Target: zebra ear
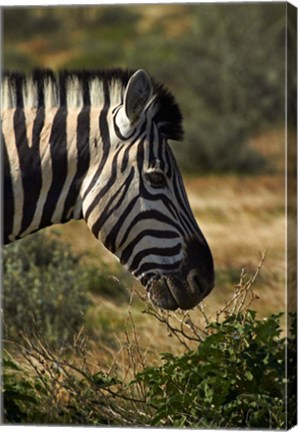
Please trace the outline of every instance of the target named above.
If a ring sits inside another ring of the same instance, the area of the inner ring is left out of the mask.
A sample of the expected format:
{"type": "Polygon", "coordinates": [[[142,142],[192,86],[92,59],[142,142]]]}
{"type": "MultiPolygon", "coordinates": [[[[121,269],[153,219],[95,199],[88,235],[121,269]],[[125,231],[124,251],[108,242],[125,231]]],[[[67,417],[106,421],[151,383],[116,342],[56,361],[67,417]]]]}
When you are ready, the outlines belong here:
{"type": "Polygon", "coordinates": [[[125,90],[124,99],[124,108],[126,116],[131,124],[134,124],[140,117],[146,106],[151,98],[153,92],[153,88],[151,79],[147,73],[143,70],[139,70],[133,74],[130,79],[125,90]]]}

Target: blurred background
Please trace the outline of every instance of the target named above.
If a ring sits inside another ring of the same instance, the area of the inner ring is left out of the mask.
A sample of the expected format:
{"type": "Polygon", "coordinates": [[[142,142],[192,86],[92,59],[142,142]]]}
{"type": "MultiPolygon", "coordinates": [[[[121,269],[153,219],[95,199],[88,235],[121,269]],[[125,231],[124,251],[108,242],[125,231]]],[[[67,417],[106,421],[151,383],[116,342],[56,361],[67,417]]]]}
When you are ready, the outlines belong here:
{"type": "MultiPolygon", "coordinates": [[[[184,114],[186,135],[184,144],[175,147],[182,168],[187,172],[202,173],[261,173],[283,168],[282,154],[284,146],[271,134],[284,128],[285,24],[285,7],[283,3],[271,4],[251,4],[218,4],[114,6],[82,7],[16,8],[3,10],[4,33],[3,37],[4,45],[3,60],[5,68],[20,69],[28,71],[35,67],[64,68],[107,68],[111,67],[144,68],[158,80],[165,83],[175,95],[184,114]],[[268,141],[264,140],[265,132],[269,133],[268,141]],[[263,140],[251,141],[262,136],[263,140]]],[[[294,84],[290,79],[290,86],[294,84]]]]}
{"type": "MultiPolygon", "coordinates": [[[[16,69],[28,72],[36,67],[80,69],[120,67],[133,69],[144,68],[158,81],[164,83],[175,96],[184,116],[185,142],[171,144],[182,171],[191,205],[214,255],[216,274],[216,286],[205,302],[206,313],[211,314],[224,303],[238,282],[242,269],[249,274],[255,271],[262,253],[266,251],[266,258],[254,288],[259,298],[254,306],[261,316],[284,310],[285,304],[285,115],[285,3],[177,4],[126,6],[9,8],[3,9],[3,61],[5,69],[16,69]]],[[[53,341],[83,325],[97,342],[102,341],[117,349],[117,338],[127,312],[130,294],[126,288],[137,285],[93,237],[82,222],[72,222],[62,227],[54,227],[6,248],[4,271],[4,308],[6,312],[7,328],[16,329],[32,316],[39,327],[54,332],[53,341]],[[15,296],[22,296],[22,305],[16,305],[15,296]],[[60,245],[69,242],[70,249],[60,245]]],[[[147,350],[176,350],[175,345],[157,325],[141,313],[145,303],[134,297],[134,314],[147,350]]],[[[289,95],[294,95],[295,74],[288,76],[289,95]]],[[[290,117],[289,141],[295,141],[294,123],[290,117]]],[[[288,171],[295,170],[295,157],[289,159],[288,171]]],[[[296,31],[288,26],[289,42],[296,31]]]]}

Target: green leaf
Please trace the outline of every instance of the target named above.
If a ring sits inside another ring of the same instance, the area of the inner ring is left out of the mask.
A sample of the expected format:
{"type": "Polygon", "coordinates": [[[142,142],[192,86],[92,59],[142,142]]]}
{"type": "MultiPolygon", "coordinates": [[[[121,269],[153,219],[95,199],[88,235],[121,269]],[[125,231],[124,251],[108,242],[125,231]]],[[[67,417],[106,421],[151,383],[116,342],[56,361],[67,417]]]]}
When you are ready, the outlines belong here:
{"type": "Polygon", "coordinates": [[[254,378],[251,372],[249,371],[245,371],[244,376],[245,374],[245,376],[248,381],[252,381],[254,378]]]}

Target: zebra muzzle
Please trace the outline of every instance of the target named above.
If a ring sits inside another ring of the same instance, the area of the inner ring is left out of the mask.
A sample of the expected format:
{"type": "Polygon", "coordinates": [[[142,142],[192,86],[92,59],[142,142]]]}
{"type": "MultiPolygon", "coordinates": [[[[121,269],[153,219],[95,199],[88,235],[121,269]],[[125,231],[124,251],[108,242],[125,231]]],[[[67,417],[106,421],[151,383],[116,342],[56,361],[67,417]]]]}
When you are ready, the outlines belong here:
{"type": "Polygon", "coordinates": [[[175,310],[178,308],[185,310],[191,309],[197,305],[208,294],[210,290],[207,290],[200,284],[200,280],[196,270],[191,270],[186,278],[184,278],[179,274],[163,276],[150,282],[147,288],[149,294],[149,298],[155,306],[169,310],[175,310]]]}
{"type": "Polygon", "coordinates": [[[157,306],[164,309],[174,310],[178,308],[185,310],[191,309],[200,303],[210,292],[214,285],[214,277],[213,260],[208,245],[193,241],[188,244],[186,251],[186,257],[180,269],[177,273],[167,274],[151,279],[146,285],[149,295],[149,299],[157,306]]]}

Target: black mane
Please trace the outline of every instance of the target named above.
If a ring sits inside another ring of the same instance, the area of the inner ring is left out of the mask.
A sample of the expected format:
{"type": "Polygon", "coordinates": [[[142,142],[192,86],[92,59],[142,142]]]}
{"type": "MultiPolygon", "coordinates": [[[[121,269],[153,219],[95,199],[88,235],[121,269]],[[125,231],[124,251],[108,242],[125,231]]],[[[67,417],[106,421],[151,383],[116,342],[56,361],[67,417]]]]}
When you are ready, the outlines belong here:
{"type": "MultiPolygon", "coordinates": [[[[66,84],[69,79],[75,78],[79,81],[81,86],[84,105],[90,105],[90,94],[89,83],[94,80],[99,80],[109,85],[115,82],[119,82],[125,88],[131,76],[136,71],[121,69],[95,70],[62,70],[56,73],[49,69],[35,69],[28,77],[24,73],[7,71],[3,73],[2,79],[2,83],[8,80],[9,87],[14,96],[14,108],[24,108],[23,91],[29,77],[35,88],[36,100],[35,106],[38,108],[45,106],[44,82],[51,82],[57,94],[60,106],[66,105],[66,84]]],[[[181,140],[183,135],[182,119],[182,115],[173,95],[161,84],[152,79],[155,96],[158,102],[158,109],[154,119],[162,133],[168,138],[174,140],[181,140]]]]}

